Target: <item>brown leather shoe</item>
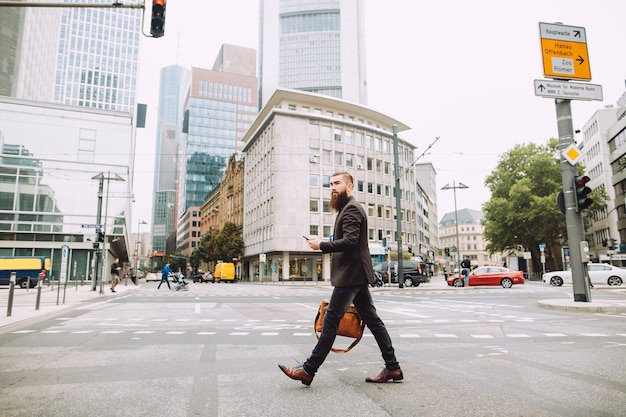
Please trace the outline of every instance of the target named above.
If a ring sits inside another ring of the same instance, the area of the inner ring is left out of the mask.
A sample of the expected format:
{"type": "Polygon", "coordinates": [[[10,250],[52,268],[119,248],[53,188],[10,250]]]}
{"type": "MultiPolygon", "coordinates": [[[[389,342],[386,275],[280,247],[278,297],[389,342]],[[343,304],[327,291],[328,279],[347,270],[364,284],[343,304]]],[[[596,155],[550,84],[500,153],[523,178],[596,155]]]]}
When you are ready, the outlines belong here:
{"type": "Polygon", "coordinates": [[[391,380],[395,381],[399,381],[403,380],[403,374],[400,368],[393,370],[388,370],[385,366],[380,374],[375,377],[370,377],[366,378],[366,382],[379,383],[383,383],[391,380]]]}
{"type": "Polygon", "coordinates": [[[310,386],[313,379],[313,377],[306,373],[306,372],[302,366],[300,366],[293,368],[278,364],[279,368],[290,378],[292,379],[301,381],[303,385],[310,386]]]}

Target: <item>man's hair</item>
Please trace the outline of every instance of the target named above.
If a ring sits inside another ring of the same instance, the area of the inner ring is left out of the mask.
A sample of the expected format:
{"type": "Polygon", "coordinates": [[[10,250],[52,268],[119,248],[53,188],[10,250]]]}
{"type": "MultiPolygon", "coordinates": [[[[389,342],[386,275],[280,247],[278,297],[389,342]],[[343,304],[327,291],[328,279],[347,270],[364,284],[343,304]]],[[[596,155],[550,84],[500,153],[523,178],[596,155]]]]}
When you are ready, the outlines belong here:
{"type": "Polygon", "coordinates": [[[347,185],[348,184],[353,184],[354,180],[353,181],[353,176],[349,173],[345,171],[341,171],[333,173],[331,177],[338,176],[343,176],[343,178],[347,185]]]}

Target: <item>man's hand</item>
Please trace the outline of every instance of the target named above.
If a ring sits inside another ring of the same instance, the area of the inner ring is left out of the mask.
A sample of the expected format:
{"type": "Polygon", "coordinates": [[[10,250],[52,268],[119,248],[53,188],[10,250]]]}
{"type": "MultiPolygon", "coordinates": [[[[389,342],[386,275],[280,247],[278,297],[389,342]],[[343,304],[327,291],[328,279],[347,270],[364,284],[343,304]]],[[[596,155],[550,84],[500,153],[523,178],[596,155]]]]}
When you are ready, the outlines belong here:
{"type": "Polygon", "coordinates": [[[307,242],[310,248],[314,250],[319,250],[320,248],[321,239],[319,237],[315,236],[314,236],[310,238],[307,242]]]}

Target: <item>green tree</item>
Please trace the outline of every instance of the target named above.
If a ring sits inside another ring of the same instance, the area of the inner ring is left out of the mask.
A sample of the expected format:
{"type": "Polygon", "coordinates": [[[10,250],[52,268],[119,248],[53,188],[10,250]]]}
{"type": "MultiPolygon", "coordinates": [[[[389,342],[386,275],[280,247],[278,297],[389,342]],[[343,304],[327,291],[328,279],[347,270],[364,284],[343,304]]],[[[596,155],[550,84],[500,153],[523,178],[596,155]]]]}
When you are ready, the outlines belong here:
{"type": "Polygon", "coordinates": [[[209,250],[208,245],[210,241],[211,237],[211,233],[207,233],[202,236],[198,245],[193,251],[190,257],[190,263],[193,269],[196,271],[202,262],[209,262],[209,250]]]}
{"type": "Polygon", "coordinates": [[[546,243],[547,268],[554,269],[560,261],[559,249],[566,232],[565,218],[558,208],[556,202],[558,192],[562,190],[562,179],[558,151],[558,141],[552,138],[547,145],[527,144],[517,145],[502,156],[496,168],[485,180],[485,185],[491,190],[491,199],[482,207],[485,214],[484,224],[485,228],[484,236],[489,242],[487,249],[491,252],[515,252],[521,249],[532,252],[533,271],[541,271],[539,244],[546,243]]]}
{"type": "Polygon", "coordinates": [[[241,228],[232,222],[226,222],[221,230],[212,237],[208,246],[208,250],[212,260],[216,261],[220,260],[228,262],[231,262],[233,258],[237,258],[242,254],[244,245],[241,228]]]}

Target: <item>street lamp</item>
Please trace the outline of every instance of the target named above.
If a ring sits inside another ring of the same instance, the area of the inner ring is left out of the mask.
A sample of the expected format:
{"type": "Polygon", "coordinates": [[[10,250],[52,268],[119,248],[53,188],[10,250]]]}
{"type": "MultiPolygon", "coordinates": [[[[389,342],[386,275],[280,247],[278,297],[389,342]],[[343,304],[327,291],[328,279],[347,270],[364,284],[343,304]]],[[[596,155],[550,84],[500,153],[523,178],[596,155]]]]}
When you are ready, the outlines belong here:
{"type": "Polygon", "coordinates": [[[140,257],[140,244],[141,246],[140,238],[141,240],[140,228],[142,224],[144,225],[148,223],[140,219],[138,221],[137,235],[135,241],[135,270],[134,272],[136,277],[135,280],[135,286],[139,277],[138,276],[139,265],[140,257]]]}
{"type": "MultiPolygon", "coordinates": [[[[108,212],[108,202],[109,184],[110,180],[119,181],[126,181],[122,177],[117,174],[112,178],[110,171],[108,171],[106,177],[104,171],[91,178],[93,180],[99,180],[96,222],[96,228],[99,228],[103,232],[102,236],[105,236],[106,230],[101,223],[102,206],[102,202],[104,183],[105,179],[107,182],[107,202],[106,209],[108,212]]],[[[100,248],[100,243],[97,238],[94,243],[95,255],[94,270],[92,284],[92,291],[96,290],[97,283],[99,274],[100,262],[102,251],[100,248]]],[[[100,294],[104,294],[103,287],[103,283],[104,279],[100,279],[100,294]]],[[[105,248],[106,242],[106,238],[103,242],[103,249],[105,248]]],[[[105,223],[107,214],[105,211],[105,223]]]]}
{"type": "MultiPolygon", "coordinates": [[[[460,182],[456,185],[454,180],[451,187],[448,183],[441,190],[447,190],[452,189],[454,194],[455,221],[456,232],[457,254],[457,263],[459,263],[461,255],[460,249],[459,236],[458,219],[458,215],[456,195],[456,189],[466,189],[470,187],[460,182]]],[[[460,265],[459,267],[459,277],[460,275],[460,265]]]]}

